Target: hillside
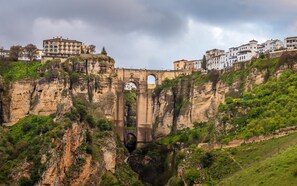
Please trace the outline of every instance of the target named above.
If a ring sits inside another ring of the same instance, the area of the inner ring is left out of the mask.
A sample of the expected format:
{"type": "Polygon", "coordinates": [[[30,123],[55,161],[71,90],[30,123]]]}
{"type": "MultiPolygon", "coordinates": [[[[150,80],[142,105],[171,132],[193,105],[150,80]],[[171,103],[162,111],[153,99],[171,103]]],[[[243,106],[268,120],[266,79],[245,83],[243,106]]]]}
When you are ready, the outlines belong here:
{"type": "Polygon", "coordinates": [[[48,116],[39,116],[29,115],[19,121],[11,127],[0,127],[0,185],[49,185],[53,184],[62,185],[129,185],[136,184],[141,185],[137,178],[137,176],[124,161],[128,153],[116,137],[112,130],[111,122],[105,119],[92,116],[84,103],[80,101],[76,101],[72,109],[57,121],[53,121],[54,115],[48,116]]]}
{"type": "MultiPolygon", "coordinates": [[[[285,185],[295,185],[297,181],[297,172],[296,159],[297,155],[296,134],[295,137],[295,143],[289,147],[285,149],[280,151],[281,152],[276,154],[274,153],[266,152],[270,157],[264,160],[257,160],[259,158],[263,158],[260,156],[255,156],[256,162],[251,165],[247,168],[240,171],[218,183],[218,185],[242,185],[243,182],[246,185],[285,185]]],[[[283,144],[279,144],[281,149],[283,144]]],[[[249,147],[253,149],[253,146],[249,147]]]]}

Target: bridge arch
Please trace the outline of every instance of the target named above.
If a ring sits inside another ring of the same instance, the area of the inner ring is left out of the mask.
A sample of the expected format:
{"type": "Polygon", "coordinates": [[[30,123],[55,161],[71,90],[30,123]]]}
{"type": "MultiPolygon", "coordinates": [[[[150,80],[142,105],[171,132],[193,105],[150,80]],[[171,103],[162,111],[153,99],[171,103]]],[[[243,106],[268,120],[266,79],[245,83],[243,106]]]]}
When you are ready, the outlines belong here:
{"type": "Polygon", "coordinates": [[[154,89],[157,85],[158,81],[156,80],[158,80],[156,75],[154,74],[148,74],[147,77],[147,85],[148,89],[154,89]]]}

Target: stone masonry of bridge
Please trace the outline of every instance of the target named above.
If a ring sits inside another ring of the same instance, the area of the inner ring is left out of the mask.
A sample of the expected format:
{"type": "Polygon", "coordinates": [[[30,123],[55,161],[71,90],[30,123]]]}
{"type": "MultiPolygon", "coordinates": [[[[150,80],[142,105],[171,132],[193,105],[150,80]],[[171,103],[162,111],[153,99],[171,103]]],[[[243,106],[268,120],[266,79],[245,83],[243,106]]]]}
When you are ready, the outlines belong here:
{"type": "Polygon", "coordinates": [[[153,116],[153,101],[152,97],[153,91],[154,86],[150,85],[147,80],[150,75],[155,76],[155,85],[157,86],[161,84],[165,79],[173,79],[181,75],[189,74],[190,72],[171,70],[156,70],[138,69],[134,69],[116,68],[115,71],[117,75],[116,96],[116,106],[114,120],[114,127],[117,134],[124,140],[128,133],[133,133],[137,138],[137,143],[143,143],[148,142],[152,140],[153,116]],[[135,84],[137,88],[137,96],[136,111],[137,109],[136,118],[136,123],[137,127],[134,131],[130,131],[125,128],[124,123],[124,90],[125,84],[131,82],[135,84]]]}

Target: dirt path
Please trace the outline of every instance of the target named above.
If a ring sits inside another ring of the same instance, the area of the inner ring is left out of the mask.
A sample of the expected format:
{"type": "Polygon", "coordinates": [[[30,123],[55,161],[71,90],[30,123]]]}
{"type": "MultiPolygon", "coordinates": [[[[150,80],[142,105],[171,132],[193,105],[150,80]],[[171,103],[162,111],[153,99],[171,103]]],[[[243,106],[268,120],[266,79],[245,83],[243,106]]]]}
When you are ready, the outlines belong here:
{"type": "Polygon", "coordinates": [[[272,134],[259,136],[248,138],[250,139],[238,139],[230,141],[228,144],[212,143],[199,143],[198,146],[199,147],[201,148],[210,150],[211,149],[219,149],[232,148],[237,147],[243,144],[247,144],[252,143],[264,141],[272,139],[279,138],[285,136],[289,135],[288,134],[297,132],[297,126],[293,126],[293,127],[282,128],[276,131],[272,134]]]}

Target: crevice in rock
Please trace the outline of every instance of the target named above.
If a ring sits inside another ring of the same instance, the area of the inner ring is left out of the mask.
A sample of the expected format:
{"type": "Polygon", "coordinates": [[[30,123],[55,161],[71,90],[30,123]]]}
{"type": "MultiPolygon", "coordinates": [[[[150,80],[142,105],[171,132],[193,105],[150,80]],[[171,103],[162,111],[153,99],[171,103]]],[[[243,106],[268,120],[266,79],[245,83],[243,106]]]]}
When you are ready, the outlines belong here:
{"type": "Polygon", "coordinates": [[[4,121],[3,116],[3,107],[2,96],[2,92],[0,89],[0,127],[2,125],[4,121]]]}

